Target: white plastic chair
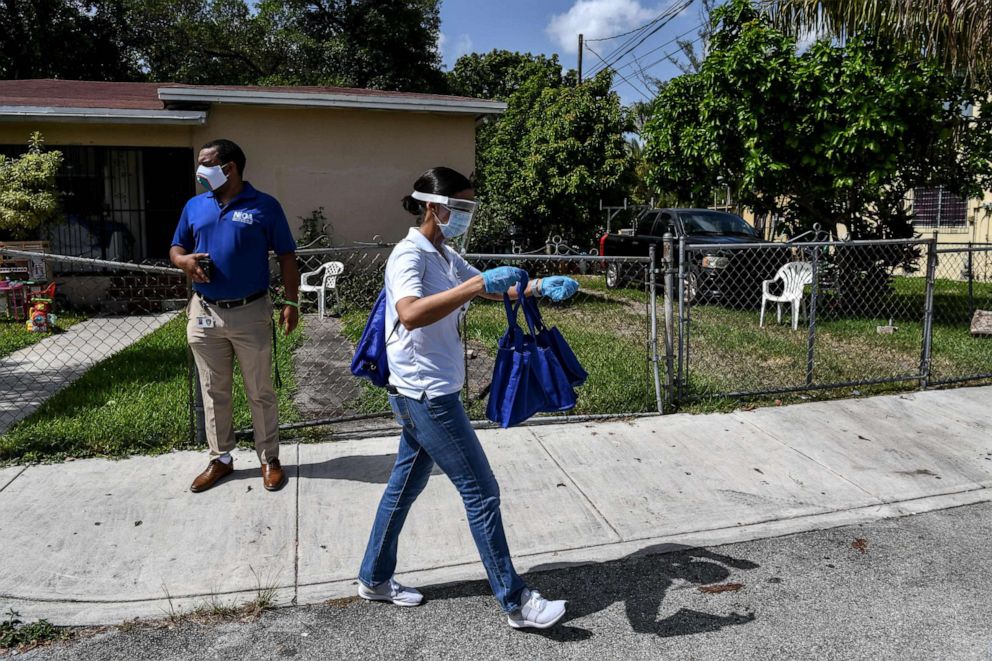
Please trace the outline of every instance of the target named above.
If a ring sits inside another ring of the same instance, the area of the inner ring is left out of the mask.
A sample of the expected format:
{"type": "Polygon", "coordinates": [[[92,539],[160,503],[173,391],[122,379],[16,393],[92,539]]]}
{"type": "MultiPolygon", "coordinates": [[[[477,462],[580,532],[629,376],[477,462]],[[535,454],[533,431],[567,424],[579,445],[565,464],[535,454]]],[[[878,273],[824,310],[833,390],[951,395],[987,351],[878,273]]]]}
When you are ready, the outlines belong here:
{"type": "Polygon", "coordinates": [[[805,311],[804,292],[804,286],[813,284],[813,275],[812,264],[808,262],[793,262],[783,265],[772,280],[764,280],[762,284],[762,300],[759,327],[763,327],[766,303],[773,302],[777,304],[777,321],[781,324],[783,303],[790,303],[792,313],[792,329],[797,330],[801,307],[805,311]],[[781,294],[772,294],[769,286],[780,280],[783,284],[781,294]]]}
{"type": "Polygon", "coordinates": [[[344,272],[344,263],[333,261],[323,264],[314,271],[301,274],[300,292],[317,293],[318,311],[320,318],[325,318],[325,300],[327,291],[334,290],[337,304],[340,308],[340,299],[338,290],[336,285],[338,276],[344,272]],[[308,281],[312,278],[320,278],[320,284],[312,284],[308,281]]]}

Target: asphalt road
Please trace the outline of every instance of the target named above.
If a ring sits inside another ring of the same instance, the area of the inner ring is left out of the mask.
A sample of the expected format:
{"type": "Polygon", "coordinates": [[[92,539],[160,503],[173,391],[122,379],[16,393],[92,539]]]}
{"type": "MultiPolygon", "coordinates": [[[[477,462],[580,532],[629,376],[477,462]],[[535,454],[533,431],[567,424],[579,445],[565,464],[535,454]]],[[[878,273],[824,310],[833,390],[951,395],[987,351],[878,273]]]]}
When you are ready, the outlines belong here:
{"type": "Polygon", "coordinates": [[[550,597],[570,599],[569,615],[560,627],[540,634],[508,629],[486,585],[480,582],[425,588],[428,601],[420,608],[406,609],[357,601],[269,611],[255,621],[116,629],[18,656],[24,659],[120,660],[147,659],[598,659],[976,659],[992,661],[992,550],[992,502],[898,519],[707,549],[683,549],[668,553],[639,556],[600,565],[551,569],[528,574],[528,581],[550,597]],[[737,584],[741,587],[718,592],[701,591],[702,586],[737,584]]]}

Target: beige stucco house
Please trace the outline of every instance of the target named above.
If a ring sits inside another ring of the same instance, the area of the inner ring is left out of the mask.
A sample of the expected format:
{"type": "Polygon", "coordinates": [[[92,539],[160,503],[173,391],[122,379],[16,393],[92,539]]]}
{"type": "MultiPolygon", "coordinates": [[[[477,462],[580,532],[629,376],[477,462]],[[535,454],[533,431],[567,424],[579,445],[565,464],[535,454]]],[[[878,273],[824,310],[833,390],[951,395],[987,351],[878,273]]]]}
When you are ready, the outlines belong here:
{"type": "Polygon", "coordinates": [[[482,117],[503,112],[505,104],[481,99],[357,89],[302,87],[244,87],[47,80],[0,80],[0,153],[20,154],[33,130],[42,132],[49,147],[61,150],[66,155],[60,182],[67,221],[50,236],[53,252],[118,259],[164,259],[183,204],[198,191],[194,183],[195,153],[205,141],[224,137],[239,143],[247,154],[246,179],[280,200],[295,232],[299,232],[300,218],[323,206],[337,244],[371,240],[376,234],[389,241],[400,238],[412,220],[399,203],[419,174],[433,165],[446,165],[468,174],[474,170],[476,122],[482,117]]]}

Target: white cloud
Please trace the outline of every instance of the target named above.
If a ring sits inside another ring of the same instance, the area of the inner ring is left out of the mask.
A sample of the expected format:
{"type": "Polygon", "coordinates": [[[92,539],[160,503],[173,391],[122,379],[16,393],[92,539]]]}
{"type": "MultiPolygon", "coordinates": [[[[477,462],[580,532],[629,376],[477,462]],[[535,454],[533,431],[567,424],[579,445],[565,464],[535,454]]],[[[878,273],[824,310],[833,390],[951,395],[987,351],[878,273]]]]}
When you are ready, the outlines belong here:
{"type": "Polygon", "coordinates": [[[461,34],[452,39],[442,32],[440,32],[437,47],[443,61],[449,66],[453,65],[456,60],[461,56],[472,52],[473,48],[473,43],[471,37],[467,34],[461,34]]]}
{"type": "Polygon", "coordinates": [[[661,11],[655,7],[645,7],[637,0],[577,0],[567,12],[553,16],[545,30],[548,36],[567,53],[573,54],[577,53],[577,35],[581,33],[587,39],[607,37],[633,29],[655,18],[661,11]]]}

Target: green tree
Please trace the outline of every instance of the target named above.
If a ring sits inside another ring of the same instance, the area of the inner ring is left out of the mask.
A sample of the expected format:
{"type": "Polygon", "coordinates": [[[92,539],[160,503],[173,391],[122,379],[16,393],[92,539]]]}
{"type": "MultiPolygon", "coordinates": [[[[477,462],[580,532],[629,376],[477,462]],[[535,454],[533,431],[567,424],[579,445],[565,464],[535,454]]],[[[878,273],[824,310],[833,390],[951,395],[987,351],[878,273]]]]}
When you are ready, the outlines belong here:
{"type": "Polygon", "coordinates": [[[937,66],[879,40],[858,37],[841,46],[822,41],[798,55],[795,39],[779,31],[746,0],[733,0],[714,12],[717,27],[710,51],[699,73],[675,78],[661,91],[646,130],[650,185],[656,189],[674,191],[686,202],[704,204],[720,178],[731,186],[735,200],[759,213],[775,212],[784,218],[786,231],[794,235],[818,222],[825,228],[844,222],[852,236],[863,238],[909,237],[913,232],[902,201],[914,187],[942,185],[961,195],[973,195],[992,183],[989,158],[992,126],[963,118],[960,108],[979,99],[978,92],[937,66]]]}
{"type": "Polygon", "coordinates": [[[484,173],[483,200],[487,208],[487,237],[492,245],[500,236],[506,244],[506,226],[516,224],[525,243],[531,247],[543,245],[550,236],[557,234],[569,242],[585,242],[591,240],[600,199],[621,198],[630,181],[632,162],[624,138],[629,122],[618,95],[611,91],[611,73],[604,72],[581,85],[542,86],[536,76],[528,80],[510,96],[507,114],[495,124],[494,132],[479,155],[479,165],[484,173]]]}
{"type": "Polygon", "coordinates": [[[56,218],[59,210],[59,200],[56,177],[62,162],[62,154],[57,151],[45,151],[42,135],[36,132],[30,136],[28,151],[15,159],[0,154],[0,231],[8,232],[17,239],[34,235],[37,229],[56,218]]]}
{"type": "Polygon", "coordinates": [[[794,35],[815,33],[843,38],[862,35],[881,35],[896,43],[906,44],[907,49],[939,61],[949,70],[986,83],[992,82],[992,4],[986,0],[765,0],[763,4],[781,26],[794,35]]]}
{"type": "Polygon", "coordinates": [[[0,79],[57,78],[101,80],[136,80],[142,77],[137,60],[127,43],[126,16],[123,0],[36,0],[28,1],[7,0],[0,3],[0,79]]]}
{"type": "Polygon", "coordinates": [[[423,92],[442,91],[445,85],[436,46],[440,25],[438,0],[263,0],[254,3],[243,0],[128,0],[134,33],[129,37],[153,80],[206,84],[322,85],[423,92]]]}
{"type": "Polygon", "coordinates": [[[502,50],[494,50],[486,54],[473,53],[460,57],[447,75],[448,85],[451,93],[463,96],[506,101],[526,83],[535,79],[532,84],[538,88],[561,86],[563,81],[561,65],[556,54],[550,57],[502,50]]]}

